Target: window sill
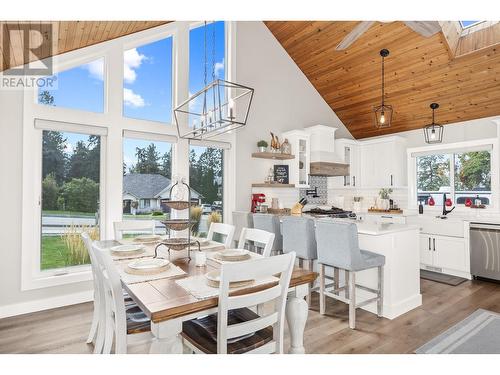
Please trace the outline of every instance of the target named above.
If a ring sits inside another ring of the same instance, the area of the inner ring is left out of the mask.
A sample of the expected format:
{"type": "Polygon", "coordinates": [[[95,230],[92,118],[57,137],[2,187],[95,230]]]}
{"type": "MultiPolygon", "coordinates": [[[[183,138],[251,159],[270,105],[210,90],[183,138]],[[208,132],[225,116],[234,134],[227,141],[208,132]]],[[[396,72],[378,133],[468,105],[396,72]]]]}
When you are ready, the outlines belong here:
{"type": "Polygon", "coordinates": [[[56,270],[40,272],[36,274],[23,276],[21,290],[31,290],[64,285],[81,282],[90,281],[93,279],[90,266],[82,266],[72,270],[71,269],[64,271],[65,270],[55,271],[56,270]]]}

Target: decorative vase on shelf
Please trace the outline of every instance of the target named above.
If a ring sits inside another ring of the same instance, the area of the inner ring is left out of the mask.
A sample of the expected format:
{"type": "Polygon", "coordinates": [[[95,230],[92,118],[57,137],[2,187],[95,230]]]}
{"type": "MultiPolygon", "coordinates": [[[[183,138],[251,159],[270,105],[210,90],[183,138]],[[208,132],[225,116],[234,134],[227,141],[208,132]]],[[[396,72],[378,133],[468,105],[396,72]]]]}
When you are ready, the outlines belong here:
{"type": "Polygon", "coordinates": [[[288,140],[289,139],[285,139],[283,143],[281,145],[281,153],[284,154],[291,154],[291,145],[288,140]]]}

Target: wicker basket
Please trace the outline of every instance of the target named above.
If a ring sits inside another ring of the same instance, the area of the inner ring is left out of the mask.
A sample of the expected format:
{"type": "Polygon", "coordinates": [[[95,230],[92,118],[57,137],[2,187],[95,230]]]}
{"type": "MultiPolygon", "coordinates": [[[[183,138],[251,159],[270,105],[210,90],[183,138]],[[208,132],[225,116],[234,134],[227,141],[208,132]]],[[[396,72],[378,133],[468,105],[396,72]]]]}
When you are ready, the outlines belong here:
{"type": "Polygon", "coordinates": [[[177,210],[183,210],[188,209],[190,205],[189,202],[190,201],[166,201],[165,204],[172,209],[177,210]]]}
{"type": "Polygon", "coordinates": [[[191,239],[191,241],[188,241],[188,238],[169,238],[161,241],[161,243],[169,248],[169,249],[178,251],[186,249],[188,246],[197,244],[195,240],[191,239]]]}
{"type": "Polygon", "coordinates": [[[190,223],[189,220],[185,219],[184,220],[180,219],[171,219],[173,220],[169,220],[161,221],[161,223],[165,225],[168,229],[176,231],[181,231],[187,229],[195,223],[190,223]]]}

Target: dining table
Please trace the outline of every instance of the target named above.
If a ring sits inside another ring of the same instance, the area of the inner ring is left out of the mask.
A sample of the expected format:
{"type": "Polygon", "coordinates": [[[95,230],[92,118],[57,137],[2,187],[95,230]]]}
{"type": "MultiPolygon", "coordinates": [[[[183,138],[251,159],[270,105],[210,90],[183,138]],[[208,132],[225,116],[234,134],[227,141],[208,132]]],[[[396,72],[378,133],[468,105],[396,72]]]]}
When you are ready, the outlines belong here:
{"type": "MultiPolygon", "coordinates": [[[[123,288],[151,320],[151,332],[154,337],[150,349],[150,353],[161,353],[182,354],[185,350],[181,336],[183,322],[189,320],[216,313],[218,304],[218,296],[214,295],[207,298],[198,298],[176,282],[183,278],[203,275],[220,268],[220,264],[208,259],[203,266],[196,265],[195,260],[184,257],[173,258],[170,262],[186,273],[172,277],[156,279],[142,282],[124,282],[122,277],[123,288]]],[[[296,266],[292,273],[285,311],[286,320],[288,325],[290,338],[290,347],[288,352],[294,354],[301,354],[305,353],[303,338],[309,307],[305,299],[308,294],[310,285],[317,279],[317,273],[296,266]]],[[[234,290],[230,295],[238,295],[256,292],[270,286],[268,285],[255,284],[234,290]]],[[[217,242],[211,241],[200,248],[207,254],[226,249],[224,245],[217,242]]],[[[100,248],[110,248],[124,243],[114,240],[97,241],[100,248]]],[[[154,244],[145,244],[146,247],[154,247],[154,244]]],[[[115,259],[116,263],[124,260],[115,259]]]]}

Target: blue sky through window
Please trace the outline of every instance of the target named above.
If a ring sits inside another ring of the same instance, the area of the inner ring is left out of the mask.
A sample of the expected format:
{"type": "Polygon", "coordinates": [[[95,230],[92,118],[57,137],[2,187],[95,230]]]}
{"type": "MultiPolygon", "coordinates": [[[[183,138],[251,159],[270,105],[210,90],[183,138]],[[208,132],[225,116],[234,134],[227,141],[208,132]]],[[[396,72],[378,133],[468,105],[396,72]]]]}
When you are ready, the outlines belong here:
{"type": "Polygon", "coordinates": [[[104,83],[103,79],[104,71],[104,59],[99,59],[89,63],[64,71],[57,73],[52,77],[57,77],[57,89],[51,90],[39,90],[42,91],[47,91],[54,99],[53,105],[57,107],[61,107],[93,112],[103,112],[104,108],[104,83]]]}
{"type": "Polygon", "coordinates": [[[166,153],[170,152],[172,146],[169,142],[144,140],[128,138],[124,138],[123,143],[123,161],[126,166],[126,173],[129,173],[130,168],[131,168],[137,163],[136,148],[147,148],[150,144],[154,144],[158,153],[161,158],[166,153]]]}
{"type": "Polygon", "coordinates": [[[170,37],[152,43],[128,50],[124,52],[124,103],[123,110],[124,116],[133,118],[170,123],[172,122],[172,38],[170,37]]]}
{"type": "Polygon", "coordinates": [[[460,21],[462,27],[465,28],[472,26],[478,23],[483,22],[481,21],[460,21]]]}

